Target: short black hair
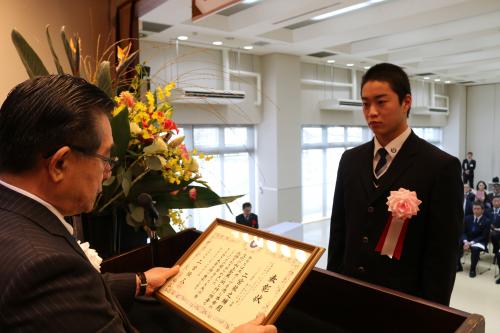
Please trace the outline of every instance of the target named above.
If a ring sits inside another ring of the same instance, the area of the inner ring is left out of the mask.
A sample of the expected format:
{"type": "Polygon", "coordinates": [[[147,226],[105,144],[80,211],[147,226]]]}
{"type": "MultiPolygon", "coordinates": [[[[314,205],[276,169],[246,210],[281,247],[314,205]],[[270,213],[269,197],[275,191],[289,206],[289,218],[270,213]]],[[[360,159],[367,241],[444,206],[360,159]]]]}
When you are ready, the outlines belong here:
{"type": "Polygon", "coordinates": [[[98,114],[110,115],[114,105],[113,100],[97,87],[80,78],[67,75],[47,75],[33,78],[20,83],[10,91],[0,110],[0,172],[20,172],[30,170],[34,168],[39,158],[46,158],[50,156],[63,146],[76,146],[84,149],[86,153],[92,153],[97,151],[101,144],[101,135],[96,125],[98,114]]]}
{"type": "Polygon", "coordinates": [[[484,209],[484,204],[480,201],[476,200],[475,202],[474,200],[473,206],[480,206],[483,211],[484,209]]]}
{"type": "Polygon", "coordinates": [[[245,202],[244,204],[243,202],[242,209],[248,208],[246,207],[250,207],[251,209],[252,206],[250,202],[245,202]]]}
{"type": "MultiPolygon", "coordinates": [[[[402,104],[404,99],[408,94],[411,95],[411,89],[410,82],[408,76],[402,68],[396,65],[389,63],[380,63],[373,66],[363,75],[361,83],[361,91],[366,83],[369,81],[378,81],[387,82],[393,91],[398,95],[399,103],[402,104]]],[[[409,116],[411,105],[408,111],[407,116],[409,116]]]]}

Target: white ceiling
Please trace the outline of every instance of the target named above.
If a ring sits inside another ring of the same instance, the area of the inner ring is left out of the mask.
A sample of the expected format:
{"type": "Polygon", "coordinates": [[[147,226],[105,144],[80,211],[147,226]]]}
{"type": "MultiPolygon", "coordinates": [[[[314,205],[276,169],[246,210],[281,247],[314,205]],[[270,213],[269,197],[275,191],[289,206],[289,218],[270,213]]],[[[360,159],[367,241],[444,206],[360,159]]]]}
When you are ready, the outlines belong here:
{"type": "Polygon", "coordinates": [[[410,75],[433,73],[428,79],[450,80],[454,83],[471,81],[475,84],[500,82],[500,0],[388,0],[351,12],[320,21],[309,20],[314,16],[363,2],[367,0],[261,0],[251,4],[239,4],[197,22],[191,22],[191,0],[169,0],[142,17],[141,21],[165,24],[171,26],[158,34],[143,30],[145,40],[167,42],[175,41],[178,35],[187,35],[190,39],[184,43],[212,48],[212,41],[222,41],[225,47],[240,49],[246,45],[254,45],[253,50],[245,52],[261,55],[272,53],[287,53],[301,56],[304,61],[324,62],[329,59],[335,60],[335,66],[345,66],[350,63],[359,68],[386,61],[402,65],[410,75]],[[319,59],[307,55],[323,51],[336,54],[319,59]]]}

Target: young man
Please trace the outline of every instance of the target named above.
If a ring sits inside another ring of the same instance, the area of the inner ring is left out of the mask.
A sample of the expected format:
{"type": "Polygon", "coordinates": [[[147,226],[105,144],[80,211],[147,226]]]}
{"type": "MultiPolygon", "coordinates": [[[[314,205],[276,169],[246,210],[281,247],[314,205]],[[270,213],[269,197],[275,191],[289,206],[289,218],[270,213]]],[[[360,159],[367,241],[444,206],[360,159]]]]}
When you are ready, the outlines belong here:
{"type": "Polygon", "coordinates": [[[258,221],[258,216],[250,211],[253,209],[251,203],[247,202],[245,202],[242,206],[243,213],[237,216],[236,219],[236,223],[244,225],[258,229],[259,228],[258,221]]]}
{"type": "Polygon", "coordinates": [[[451,156],[416,136],[408,126],[407,119],[411,107],[412,99],[409,80],[405,72],[400,67],[384,63],[371,67],[362,78],[361,89],[364,118],[375,136],[372,141],[345,152],[340,161],[335,189],[331,221],[329,251],[327,269],[437,302],[448,306],[454,283],[458,250],[456,245],[462,230],[463,212],[463,193],[459,160],[451,156]],[[421,202],[417,214],[409,219],[399,235],[400,257],[382,255],[379,246],[389,244],[386,232],[392,221],[387,202],[391,191],[402,189],[414,191],[421,202]]]}
{"type": "MultiPolygon", "coordinates": [[[[72,236],[73,229],[62,217],[91,211],[97,196],[102,190],[102,182],[111,176],[112,160],[110,156],[113,140],[109,117],[114,105],[106,94],[84,80],[66,75],[38,77],[21,83],[10,92],[0,110],[0,332],[136,332],[119,304],[131,302],[135,296],[143,292],[149,296],[171,276],[177,273],[179,268],[154,268],[145,272],[142,281],[133,273],[100,275],[72,236]]],[[[277,332],[274,326],[259,326],[262,317],[237,329],[241,332],[277,332]]]]}
{"type": "Polygon", "coordinates": [[[461,237],[459,245],[459,258],[457,262],[457,271],[462,271],[463,269],[460,260],[464,250],[470,250],[471,254],[471,263],[469,275],[473,279],[476,275],[476,267],[479,260],[480,252],[486,251],[490,229],[490,220],[484,214],[484,207],[482,202],[476,201],[473,205],[473,215],[466,216],[464,220],[464,231],[461,237]]]}
{"type": "Polygon", "coordinates": [[[469,183],[470,188],[474,188],[474,171],[476,167],[476,162],[473,158],[472,160],[473,155],[472,151],[467,153],[467,158],[463,160],[462,164],[463,178],[463,183],[469,183]]]}

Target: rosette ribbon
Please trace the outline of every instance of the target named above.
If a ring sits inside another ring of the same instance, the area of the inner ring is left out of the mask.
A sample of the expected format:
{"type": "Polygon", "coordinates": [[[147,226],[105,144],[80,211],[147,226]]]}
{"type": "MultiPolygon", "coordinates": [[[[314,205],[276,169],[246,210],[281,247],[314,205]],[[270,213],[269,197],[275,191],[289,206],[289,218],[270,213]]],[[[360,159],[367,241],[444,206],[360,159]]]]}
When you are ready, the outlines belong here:
{"type": "Polygon", "coordinates": [[[376,252],[380,252],[381,255],[386,255],[391,258],[395,258],[399,260],[402,252],[405,237],[409,221],[411,217],[417,215],[421,201],[417,197],[416,192],[401,188],[397,191],[391,191],[389,196],[387,199],[388,211],[392,213],[387,222],[375,249],[376,252]]]}

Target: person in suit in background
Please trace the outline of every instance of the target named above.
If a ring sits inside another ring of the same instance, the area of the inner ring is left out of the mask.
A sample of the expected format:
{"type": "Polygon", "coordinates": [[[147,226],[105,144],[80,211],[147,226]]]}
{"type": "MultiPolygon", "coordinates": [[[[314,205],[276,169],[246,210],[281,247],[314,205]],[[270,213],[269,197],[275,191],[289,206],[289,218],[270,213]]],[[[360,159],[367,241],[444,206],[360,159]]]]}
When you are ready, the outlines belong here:
{"type": "Polygon", "coordinates": [[[250,211],[252,210],[252,204],[248,202],[244,202],[242,206],[243,213],[238,215],[236,218],[236,223],[244,225],[258,229],[259,227],[258,220],[258,216],[250,211]]]}
{"type": "Polygon", "coordinates": [[[365,120],[374,134],[374,140],[344,152],[339,165],[332,209],[327,269],[339,273],[404,292],[443,304],[448,306],[455,279],[458,250],[456,245],[463,228],[463,192],[459,160],[420,138],[408,127],[407,118],[411,108],[412,98],[408,76],[399,66],[383,63],[371,67],[362,78],[361,93],[365,120]],[[385,231],[391,216],[387,204],[389,194],[402,188],[414,192],[421,203],[417,214],[407,221],[399,259],[382,254],[377,250],[381,240],[385,246],[385,231]]]}
{"type": "MultiPolygon", "coordinates": [[[[487,197],[488,202],[492,203],[494,198],[495,197],[500,196],[500,184],[496,183],[493,183],[492,188],[492,192],[488,193],[487,197]]],[[[494,180],[496,178],[495,176],[494,180]]]]}
{"type": "Polygon", "coordinates": [[[459,246],[459,258],[457,262],[457,271],[462,271],[463,269],[460,260],[464,251],[470,250],[471,254],[471,263],[469,275],[473,279],[476,275],[476,267],[479,260],[480,252],[484,251],[487,252],[487,246],[490,229],[490,221],[486,215],[484,215],[484,206],[482,202],[476,201],[473,205],[473,215],[466,216],[464,219],[464,231],[460,239],[459,246]]]}
{"type": "Polygon", "coordinates": [[[472,152],[468,152],[467,154],[467,158],[462,161],[462,167],[463,183],[469,183],[470,188],[474,188],[474,171],[476,167],[476,161],[471,157],[473,157],[473,153],[472,152]]]}
{"type": "Polygon", "coordinates": [[[472,191],[469,185],[464,183],[464,196],[463,203],[464,215],[472,215],[473,213],[472,208],[475,197],[475,195],[472,191]]]}
{"type": "MultiPolygon", "coordinates": [[[[121,305],[132,301],[134,296],[143,295],[151,296],[169,277],[177,273],[179,268],[153,268],[143,273],[101,274],[92,256],[80,246],[72,236],[72,228],[63,217],[92,211],[97,195],[102,191],[102,182],[111,176],[113,139],[109,118],[115,104],[104,92],[82,79],[66,75],[39,76],[17,85],[8,95],[0,110],[0,332],[135,332],[121,305]]],[[[247,325],[242,329],[263,329],[256,321],[247,325]]],[[[275,327],[270,327],[268,332],[275,332],[275,327]]]]}
{"type": "MultiPolygon", "coordinates": [[[[490,218],[491,225],[490,232],[490,237],[493,247],[493,253],[496,259],[496,262],[500,270],[500,195],[493,197],[492,201],[493,207],[490,218]]],[[[500,276],[496,281],[497,284],[500,284],[500,276]]]]}

